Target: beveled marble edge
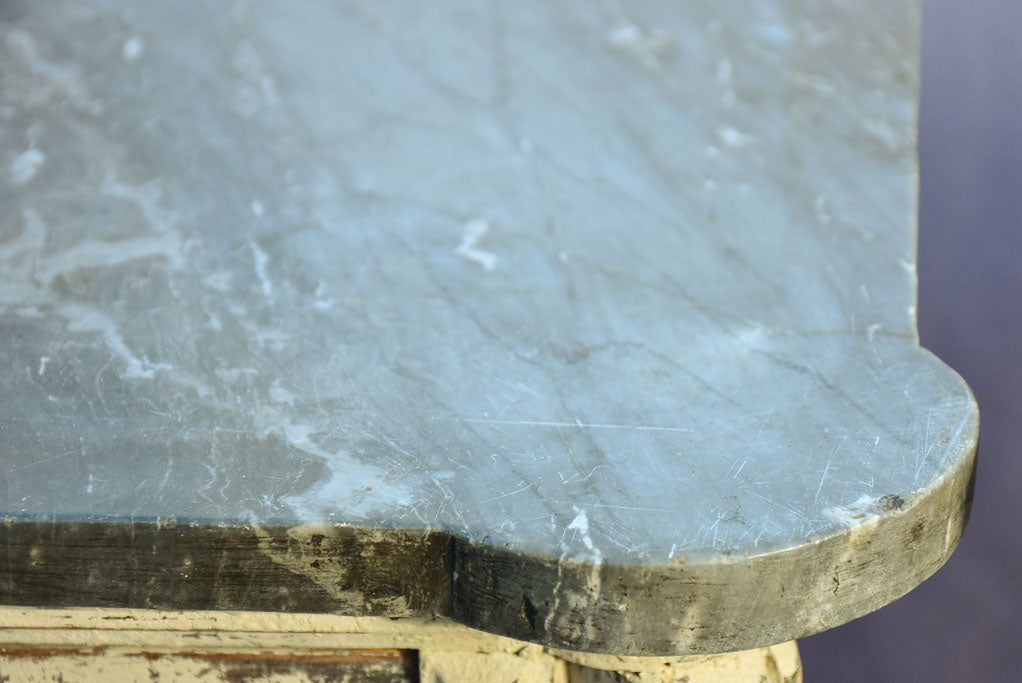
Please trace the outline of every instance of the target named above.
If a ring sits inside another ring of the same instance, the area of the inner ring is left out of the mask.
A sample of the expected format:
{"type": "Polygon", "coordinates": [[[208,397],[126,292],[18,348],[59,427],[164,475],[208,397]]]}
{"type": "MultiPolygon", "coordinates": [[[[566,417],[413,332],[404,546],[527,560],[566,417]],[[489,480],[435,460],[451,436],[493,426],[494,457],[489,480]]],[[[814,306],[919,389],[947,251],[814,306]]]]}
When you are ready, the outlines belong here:
{"type": "Polygon", "coordinates": [[[560,559],[469,542],[445,530],[363,528],[347,525],[210,524],[172,520],[73,521],[6,515],[0,530],[0,543],[9,550],[0,575],[3,604],[61,607],[79,606],[324,613],[402,617],[436,615],[498,635],[568,650],[627,656],[710,654],[761,647],[817,633],[870,613],[912,590],[945,563],[961,539],[971,507],[978,433],[978,412],[973,410],[959,456],[940,478],[908,500],[889,498],[860,524],[789,549],[749,556],[642,566],[560,559]]]}

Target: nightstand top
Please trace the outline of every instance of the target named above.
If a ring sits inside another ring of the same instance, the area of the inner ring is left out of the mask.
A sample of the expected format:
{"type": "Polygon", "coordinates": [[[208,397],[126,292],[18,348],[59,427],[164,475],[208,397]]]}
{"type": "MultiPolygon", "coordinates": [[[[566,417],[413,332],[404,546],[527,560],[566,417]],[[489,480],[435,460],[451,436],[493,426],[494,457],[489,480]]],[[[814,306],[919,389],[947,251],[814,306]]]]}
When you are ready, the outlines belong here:
{"type": "Polygon", "coordinates": [[[0,505],[9,560],[0,573],[0,598],[16,604],[93,604],[444,616],[496,633],[565,648],[630,655],[717,652],[774,643],[832,627],[892,601],[935,571],[954,549],[966,518],[979,416],[965,382],[917,343],[914,306],[918,6],[830,2],[792,14],[782,1],[727,11],[715,2],[626,4],[614,9],[590,3],[146,4],[68,0],[58,13],[16,1],[0,20],[0,327],[3,333],[0,505]]]}

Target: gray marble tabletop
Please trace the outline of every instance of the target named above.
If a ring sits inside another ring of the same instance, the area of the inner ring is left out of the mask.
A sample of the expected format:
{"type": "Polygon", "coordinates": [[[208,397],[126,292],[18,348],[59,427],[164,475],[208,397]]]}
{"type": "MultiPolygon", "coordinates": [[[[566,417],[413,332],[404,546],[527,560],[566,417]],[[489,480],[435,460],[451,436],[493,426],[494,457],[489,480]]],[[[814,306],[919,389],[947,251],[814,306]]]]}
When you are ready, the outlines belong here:
{"type": "Polygon", "coordinates": [[[911,590],[948,559],[966,524],[979,414],[964,381],[918,344],[914,310],[918,6],[914,3],[754,3],[739,9],[716,2],[140,3],[117,0],[0,3],[0,516],[0,602],[26,605],[98,605],[442,615],[485,630],[558,647],[629,655],[722,652],[802,637],[867,613],[911,590]]]}

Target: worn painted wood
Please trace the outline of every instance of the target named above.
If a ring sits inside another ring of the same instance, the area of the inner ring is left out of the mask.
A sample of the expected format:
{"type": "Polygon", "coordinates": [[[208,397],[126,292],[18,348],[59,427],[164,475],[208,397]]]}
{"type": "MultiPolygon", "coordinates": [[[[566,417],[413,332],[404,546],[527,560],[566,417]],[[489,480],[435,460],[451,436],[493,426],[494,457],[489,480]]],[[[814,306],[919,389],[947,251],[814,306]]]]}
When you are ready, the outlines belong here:
{"type": "Polygon", "coordinates": [[[145,651],[134,653],[109,653],[95,650],[77,651],[68,648],[32,649],[0,648],[0,675],[6,680],[22,683],[73,683],[150,681],[154,683],[184,681],[207,683],[342,683],[353,681],[368,683],[419,683],[418,669],[414,657],[401,652],[371,651],[344,651],[332,654],[298,655],[287,653],[248,653],[238,654],[198,653],[191,651],[168,653],[145,651]]]}
{"type": "Polygon", "coordinates": [[[0,608],[0,675],[15,681],[173,680],[244,681],[418,680],[427,683],[587,683],[601,680],[706,683],[744,683],[749,680],[776,683],[801,681],[801,665],[795,642],[736,653],[679,657],[624,657],[555,650],[474,630],[450,621],[234,612],[169,612],[156,610],[0,608]]]}
{"type": "Polygon", "coordinates": [[[715,653],[768,645],[823,630],[884,606],[932,574],[953,551],[967,518],[978,427],[976,406],[962,379],[918,345],[915,323],[915,138],[918,32],[917,3],[765,2],[738,11],[715,2],[645,2],[617,8],[584,2],[268,5],[67,0],[46,6],[17,0],[0,7],[0,382],[4,402],[0,417],[0,601],[8,604],[334,612],[347,615],[437,615],[512,638],[564,649],[624,655],[715,653]]]}

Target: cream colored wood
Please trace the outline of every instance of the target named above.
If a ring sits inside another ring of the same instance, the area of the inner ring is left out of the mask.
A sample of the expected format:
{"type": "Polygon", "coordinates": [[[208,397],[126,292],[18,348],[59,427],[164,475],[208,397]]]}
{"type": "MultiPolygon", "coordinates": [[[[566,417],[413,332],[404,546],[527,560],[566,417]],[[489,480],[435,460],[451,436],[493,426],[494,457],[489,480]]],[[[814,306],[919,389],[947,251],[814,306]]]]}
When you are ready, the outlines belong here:
{"type": "MultiPolygon", "coordinates": [[[[478,631],[448,621],[413,619],[361,618],[323,615],[229,612],[195,612],[107,609],[49,609],[0,607],[0,677],[7,676],[10,682],[62,680],[66,683],[81,681],[186,680],[246,680],[245,654],[254,658],[283,657],[296,663],[294,671],[260,673],[259,681],[312,681],[300,668],[303,663],[344,665],[349,652],[418,650],[420,680],[430,683],[526,682],[581,683],[616,680],[738,683],[746,681],[801,681],[801,666],[795,642],[722,655],[681,657],[620,657],[556,650],[478,631]]],[[[388,663],[381,654],[379,662],[366,662],[367,669],[385,673],[388,663]]]]}

